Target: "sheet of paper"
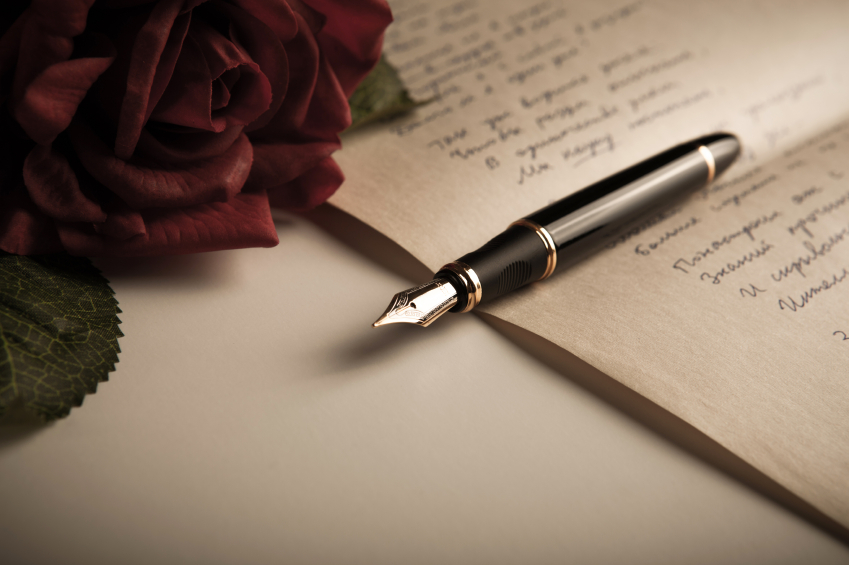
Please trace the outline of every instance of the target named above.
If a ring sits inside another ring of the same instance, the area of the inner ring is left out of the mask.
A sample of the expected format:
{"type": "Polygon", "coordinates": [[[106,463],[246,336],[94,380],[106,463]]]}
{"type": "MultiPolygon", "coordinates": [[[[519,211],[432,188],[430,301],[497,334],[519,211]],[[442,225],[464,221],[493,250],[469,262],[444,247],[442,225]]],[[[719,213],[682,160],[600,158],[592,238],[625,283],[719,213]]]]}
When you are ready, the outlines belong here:
{"type": "Polygon", "coordinates": [[[849,527],[849,165],[849,78],[845,69],[849,4],[838,2],[727,2],[693,3],[649,1],[608,3],[547,0],[520,6],[509,0],[406,1],[392,2],[397,18],[387,37],[386,50],[416,97],[435,99],[412,116],[350,137],[338,159],[350,180],[331,202],[385,232],[433,269],[483,244],[510,222],[615,171],[690,138],[720,130],[736,133],[745,146],[744,156],[723,178],[679,205],[632,227],[591,260],[491,304],[486,310],[559,344],[692,424],[849,527]]]}

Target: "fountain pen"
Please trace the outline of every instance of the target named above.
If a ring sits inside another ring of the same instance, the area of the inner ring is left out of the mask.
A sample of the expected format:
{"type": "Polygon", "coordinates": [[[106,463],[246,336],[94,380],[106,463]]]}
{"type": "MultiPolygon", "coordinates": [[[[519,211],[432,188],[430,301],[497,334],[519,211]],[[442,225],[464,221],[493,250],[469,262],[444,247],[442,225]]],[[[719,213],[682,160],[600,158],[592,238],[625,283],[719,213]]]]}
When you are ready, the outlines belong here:
{"type": "Polygon", "coordinates": [[[446,312],[469,312],[482,302],[489,301],[532,282],[546,279],[559,269],[580,261],[626,224],[677,199],[687,193],[710,183],[730,166],[740,152],[740,144],[732,134],[718,133],[681,144],[576,192],[512,223],[506,230],[478,249],[442,267],[429,282],[396,294],[384,314],[373,323],[374,327],[397,323],[406,323],[427,327],[446,312]]]}

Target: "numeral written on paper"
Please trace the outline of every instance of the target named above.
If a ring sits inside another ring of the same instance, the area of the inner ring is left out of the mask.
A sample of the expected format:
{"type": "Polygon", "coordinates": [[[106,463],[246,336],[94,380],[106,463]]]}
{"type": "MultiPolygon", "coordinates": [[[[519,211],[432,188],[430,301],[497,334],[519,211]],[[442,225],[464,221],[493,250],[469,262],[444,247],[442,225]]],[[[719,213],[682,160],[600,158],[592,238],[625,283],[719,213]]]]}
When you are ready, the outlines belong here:
{"type": "Polygon", "coordinates": [[[833,335],[841,338],[841,341],[849,341],[849,336],[843,331],[838,330],[834,332],[833,331],[833,335]]]}

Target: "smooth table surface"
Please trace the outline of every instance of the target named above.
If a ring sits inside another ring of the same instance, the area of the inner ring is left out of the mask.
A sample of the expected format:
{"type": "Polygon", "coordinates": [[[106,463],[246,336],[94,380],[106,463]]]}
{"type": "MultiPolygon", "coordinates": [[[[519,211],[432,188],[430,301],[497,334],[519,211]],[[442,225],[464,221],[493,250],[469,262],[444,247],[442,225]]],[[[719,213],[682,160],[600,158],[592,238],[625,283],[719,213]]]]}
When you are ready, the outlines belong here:
{"type": "MultiPolygon", "coordinates": [[[[3,563],[743,563],[849,563],[849,548],[805,519],[723,471],[664,434],[527,351],[475,315],[450,316],[431,327],[369,327],[395,294],[411,282],[376,262],[352,250],[345,229],[336,229],[339,239],[301,218],[285,217],[278,223],[279,247],[170,258],[97,262],[111,281],[123,312],[121,359],[115,374],[65,420],[41,427],[16,417],[0,422],[0,545],[3,563]]],[[[336,222],[326,211],[317,214],[319,222],[336,222]]]]}

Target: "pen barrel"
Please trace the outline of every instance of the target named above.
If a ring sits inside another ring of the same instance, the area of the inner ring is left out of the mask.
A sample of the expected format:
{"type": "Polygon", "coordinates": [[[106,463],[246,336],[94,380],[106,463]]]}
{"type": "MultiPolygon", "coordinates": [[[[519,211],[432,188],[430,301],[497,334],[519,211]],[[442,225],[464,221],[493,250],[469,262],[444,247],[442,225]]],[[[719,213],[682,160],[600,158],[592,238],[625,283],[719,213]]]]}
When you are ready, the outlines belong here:
{"type": "MultiPolygon", "coordinates": [[[[670,207],[684,197],[712,180],[716,169],[705,143],[716,140],[708,138],[676,147],[583,189],[528,216],[527,219],[543,227],[551,235],[557,250],[559,268],[567,268],[581,261],[607,243],[611,237],[631,222],[670,207]]],[[[728,165],[723,159],[723,169],[728,165]]]]}
{"type": "Polygon", "coordinates": [[[522,225],[513,225],[477,250],[467,254],[446,266],[435,275],[436,278],[448,278],[454,287],[461,290],[458,294],[458,302],[451,310],[457,312],[467,311],[479,303],[491,300],[529,283],[540,279],[547,272],[550,252],[542,238],[534,230],[522,225]],[[475,285],[480,289],[475,296],[475,285]]]}
{"type": "Polygon", "coordinates": [[[491,300],[527,284],[548,277],[555,269],[573,265],[608,241],[611,236],[630,223],[651,211],[658,211],[670,206],[684,195],[712,181],[715,176],[727,169],[739,153],[739,142],[729,134],[715,134],[677,146],[570,195],[522,219],[478,249],[445,266],[436,274],[436,278],[447,278],[457,291],[458,301],[451,312],[467,312],[482,302],[491,300]]]}

